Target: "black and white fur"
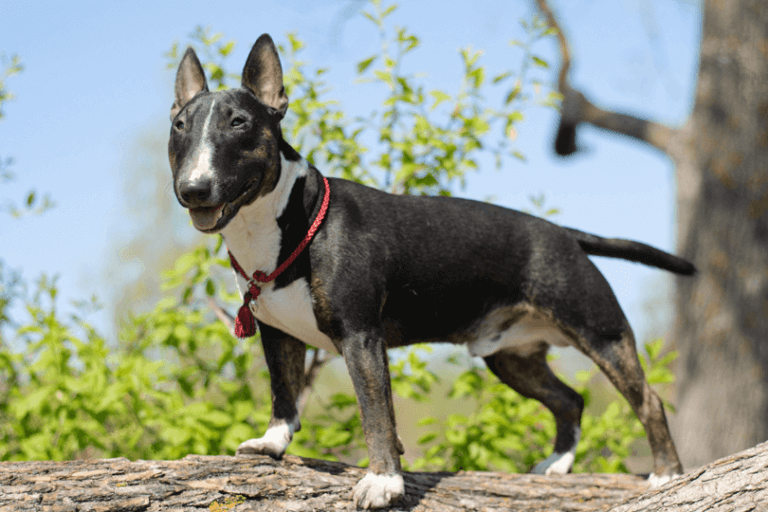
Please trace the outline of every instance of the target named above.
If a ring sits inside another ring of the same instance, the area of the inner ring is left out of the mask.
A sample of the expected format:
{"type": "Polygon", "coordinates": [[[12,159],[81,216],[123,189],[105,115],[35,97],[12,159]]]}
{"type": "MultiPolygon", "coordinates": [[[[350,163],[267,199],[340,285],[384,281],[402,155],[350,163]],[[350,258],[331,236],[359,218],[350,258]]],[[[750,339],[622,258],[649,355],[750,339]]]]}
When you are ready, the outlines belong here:
{"type": "MultiPolygon", "coordinates": [[[[662,483],[682,471],[667,425],[661,401],[647,384],[637,357],[634,336],[610,287],[586,255],[619,257],[687,275],[695,272],[691,263],[638,242],[597,237],[498,206],[457,198],[396,196],[340,179],[330,179],[330,203],[326,218],[307,249],[276,280],[263,286],[255,310],[271,380],[273,403],[272,419],[264,436],[243,442],[236,453],[282,456],[300,424],[295,403],[302,385],[306,344],[343,355],[358,399],[370,460],[368,474],[355,487],[352,498],[360,508],[385,508],[405,495],[400,460],[403,448],[396,431],[386,349],[432,340],[466,344],[471,354],[483,357],[494,374],[522,395],[540,400],[556,417],[557,435],[553,454],[532,469],[537,473],[568,473],[573,463],[583,405],[582,397],[554,376],[545,359],[549,345],[573,346],[594,360],[632,406],[647,431],[654,459],[653,483],[662,483]]],[[[176,196],[200,231],[220,234],[246,273],[273,271],[298,246],[318,212],[324,192],[321,174],[284,141],[279,124],[288,107],[279,58],[269,35],[259,37],[247,59],[240,89],[209,92],[200,62],[189,48],[180,63],[176,81],[169,152],[176,196]]],[[[237,277],[241,293],[247,289],[244,279],[237,277]]]]}

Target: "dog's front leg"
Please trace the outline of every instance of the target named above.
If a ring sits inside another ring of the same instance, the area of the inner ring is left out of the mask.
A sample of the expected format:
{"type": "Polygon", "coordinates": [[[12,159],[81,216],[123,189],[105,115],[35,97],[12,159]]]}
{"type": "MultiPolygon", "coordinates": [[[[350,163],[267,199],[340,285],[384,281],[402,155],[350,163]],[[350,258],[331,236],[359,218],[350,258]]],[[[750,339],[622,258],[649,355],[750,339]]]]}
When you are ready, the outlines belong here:
{"type": "Polygon", "coordinates": [[[260,324],[262,343],[271,381],[272,413],[268,428],[264,436],[243,442],[237,449],[237,455],[246,454],[265,454],[277,459],[281,458],[292,439],[294,432],[300,430],[301,426],[296,403],[304,382],[304,366],[306,347],[304,343],[276,329],[260,324]]]}
{"type": "Polygon", "coordinates": [[[384,337],[379,331],[355,333],[344,340],[343,354],[355,390],[361,414],[362,423],[369,455],[369,465],[368,474],[355,486],[353,495],[354,501],[358,508],[370,509],[387,507],[399,500],[405,494],[404,481],[401,473],[400,456],[404,450],[396,432],[395,419],[388,362],[384,337]]]}

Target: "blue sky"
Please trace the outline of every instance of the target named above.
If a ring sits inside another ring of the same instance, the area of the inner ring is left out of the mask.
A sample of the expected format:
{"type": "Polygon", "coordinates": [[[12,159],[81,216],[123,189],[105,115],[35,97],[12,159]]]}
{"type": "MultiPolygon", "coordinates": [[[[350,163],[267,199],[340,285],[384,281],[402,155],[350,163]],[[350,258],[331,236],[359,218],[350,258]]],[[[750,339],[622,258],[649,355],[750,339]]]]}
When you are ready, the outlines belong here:
{"type": "MultiPolygon", "coordinates": [[[[59,274],[62,302],[96,295],[107,303],[114,294],[109,276],[143,264],[139,261],[121,261],[114,245],[138,227],[128,211],[141,207],[136,196],[126,192],[124,175],[136,159],[137,139],[166,142],[174,71],[167,69],[163,53],[201,24],[239,42],[231,60],[239,71],[254,40],[265,31],[283,43],[287,32],[294,31],[308,44],[303,59],[332,70],[327,76],[334,94],[353,115],[367,115],[376,106],[370,103],[377,92],[355,83],[355,63],[375,53],[379,43],[376,31],[358,12],[361,3],[338,0],[251,2],[0,2],[0,52],[20,54],[26,70],[6,83],[17,99],[4,105],[5,119],[0,121],[0,157],[14,157],[15,181],[0,185],[0,201],[21,201],[30,188],[50,194],[58,206],[42,215],[17,220],[0,213],[0,257],[8,267],[21,270],[28,281],[44,273],[59,274]]],[[[605,236],[617,236],[639,240],[669,251],[675,248],[675,186],[673,169],[667,158],[633,141],[587,127],[580,128],[579,142],[587,150],[567,160],[555,158],[551,148],[557,117],[551,110],[530,107],[519,130],[518,147],[527,157],[526,163],[511,161],[499,172],[490,163],[478,173],[468,176],[467,187],[456,194],[481,200],[493,195],[497,204],[518,209],[532,208],[528,196],[546,193],[547,204],[562,209],[555,222],[605,236]]],[[[694,0],[561,0],[552,2],[571,42],[575,58],[573,83],[600,105],[675,125],[683,123],[692,108],[701,21],[700,4],[694,0]]],[[[518,68],[521,54],[507,43],[523,36],[518,21],[531,16],[532,3],[489,0],[468,2],[424,0],[404,3],[390,19],[419,36],[423,45],[406,62],[409,70],[425,72],[425,86],[455,92],[462,71],[457,49],[469,46],[484,51],[482,58],[491,73],[518,68]]],[[[610,282],[637,333],[648,332],[654,319],[642,306],[664,289],[663,272],[626,262],[597,259],[597,263],[610,282]]],[[[540,45],[536,52],[556,66],[557,50],[553,42],[540,45]]],[[[92,318],[103,333],[114,334],[107,312],[92,318]]],[[[183,223],[179,237],[193,237],[193,228],[183,223]]],[[[166,163],[157,171],[171,175],[166,163]]]]}

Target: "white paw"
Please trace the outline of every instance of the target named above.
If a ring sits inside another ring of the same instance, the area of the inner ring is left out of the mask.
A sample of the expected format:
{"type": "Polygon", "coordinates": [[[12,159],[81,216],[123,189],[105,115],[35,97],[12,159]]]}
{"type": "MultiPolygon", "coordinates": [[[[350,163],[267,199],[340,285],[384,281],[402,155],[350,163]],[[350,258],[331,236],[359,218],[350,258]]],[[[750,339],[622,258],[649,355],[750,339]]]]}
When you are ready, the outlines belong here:
{"type": "Polygon", "coordinates": [[[284,453],[291,441],[294,430],[292,425],[286,424],[282,424],[269,428],[261,438],[256,438],[248,440],[240,444],[235,455],[254,454],[261,454],[268,455],[276,459],[280,459],[284,453]]]}
{"type": "Polygon", "coordinates": [[[570,450],[562,453],[558,452],[554,452],[546,459],[538,463],[530,472],[536,474],[548,475],[553,474],[567,474],[571,469],[575,460],[575,451],[580,438],[580,428],[574,426],[573,431],[573,444],[570,450]]]}
{"type": "Polygon", "coordinates": [[[655,489],[664,485],[680,475],[679,474],[669,475],[664,475],[658,476],[652,472],[647,480],[650,485],[650,487],[655,489]]]}
{"type": "Polygon", "coordinates": [[[374,509],[387,507],[394,503],[404,496],[405,492],[403,476],[399,474],[387,475],[377,475],[369,472],[365,477],[358,482],[354,488],[353,497],[353,501],[358,508],[367,509],[374,509]]]}
{"type": "Polygon", "coordinates": [[[570,470],[575,459],[575,454],[571,451],[564,453],[553,453],[546,459],[538,463],[531,471],[531,473],[536,474],[548,475],[553,474],[567,474],[570,470]]]}

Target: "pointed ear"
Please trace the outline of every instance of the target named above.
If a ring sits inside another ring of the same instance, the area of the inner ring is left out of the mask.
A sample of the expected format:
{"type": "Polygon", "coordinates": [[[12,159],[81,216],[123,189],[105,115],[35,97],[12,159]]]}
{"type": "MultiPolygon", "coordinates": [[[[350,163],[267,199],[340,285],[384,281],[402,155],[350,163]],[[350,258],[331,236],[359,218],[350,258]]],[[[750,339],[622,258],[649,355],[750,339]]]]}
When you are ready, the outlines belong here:
{"type": "Polygon", "coordinates": [[[283,84],[283,78],[281,65],[277,50],[269,34],[263,34],[258,38],[249,55],[242,74],[242,85],[252,91],[261,102],[275,109],[282,119],[287,109],[288,99],[283,84]]]}
{"type": "Polygon", "coordinates": [[[197,94],[202,91],[208,91],[208,87],[203,68],[196,54],[192,48],[188,47],[184,54],[178,68],[175,84],[175,100],[172,106],[171,113],[171,119],[175,118],[179,111],[197,94]]]}

